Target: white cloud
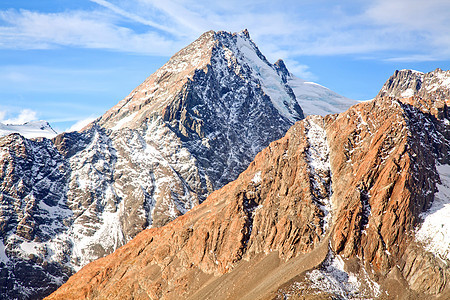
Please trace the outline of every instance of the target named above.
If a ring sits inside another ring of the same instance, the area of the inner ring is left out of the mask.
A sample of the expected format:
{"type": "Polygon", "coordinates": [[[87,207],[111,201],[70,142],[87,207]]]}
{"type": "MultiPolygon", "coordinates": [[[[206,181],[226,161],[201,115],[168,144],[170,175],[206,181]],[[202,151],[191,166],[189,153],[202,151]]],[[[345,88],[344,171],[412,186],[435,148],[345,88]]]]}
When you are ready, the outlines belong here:
{"type": "Polygon", "coordinates": [[[116,18],[100,12],[91,12],[75,11],[59,13],[41,13],[24,10],[17,11],[11,10],[0,12],[0,19],[8,25],[0,27],[0,48],[9,49],[46,49],[61,46],[106,49],[127,52],[160,55],[167,55],[180,47],[177,42],[152,31],[138,33],[127,27],[116,25],[116,18]]]}
{"type": "Polygon", "coordinates": [[[66,128],[65,132],[79,131],[80,130],[96,119],[95,117],[88,117],[88,118],[77,121],[77,122],[67,129],[66,128]]]}
{"type": "Polygon", "coordinates": [[[385,61],[392,62],[426,62],[435,61],[439,59],[435,56],[431,55],[422,55],[418,54],[420,55],[415,55],[403,56],[393,57],[385,59],[385,61]]]}
{"type": "Polygon", "coordinates": [[[161,24],[157,23],[133,13],[131,13],[115,5],[110,2],[103,0],[89,0],[92,2],[109,9],[114,12],[122,16],[139,23],[146,25],[174,34],[179,34],[181,33],[177,32],[171,28],[166,26],[162,26],[161,24]]]}
{"type": "Polygon", "coordinates": [[[34,111],[30,109],[24,109],[20,111],[20,112],[17,116],[7,119],[3,118],[7,115],[6,112],[0,112],[0,118],[1,118],[0,122],[4,124],[12,124],[17,125],[24,124],[24,123],[37,120],[37,113],[34,111]]]}
{"type": "Polygon", "coordinates": [[[239,31],[247,27],[258,45],[266,47],[261,51],[274,60],[275,54],[284,53],[281,58],[292,61],[303,55],[325,56],[330,55],[350,55],[371,56],[386,60],[394,57],[405,60],[409,58],[418,59],[427,55],[427,59],[450,59],[450,19],[448,15],[450,4],[447,0],[424,1],[420,0],[378,0],[367,2],[349,0],[336,2],[326,1],[285,1],[282,5],[273,1],[243,1],[167,0],[163,1],[149,0],[120,1],[116,0],[89,0],[99,6],[92,11],[67,11],[59,13],[41,13],[22,10],[0,12],[0,20],[7,24],[0,27],[0,48],[16,48],[21,49],[38,48],[42,49],[60,46],[94,48],[154,55],[171,55],[205,31],[212,29],[217,30],[239,31]]]}
{"type": "Polygon", "coordinates": [[[449,31],[450,21],[448,17],[448,13],[450,10],[450,2],[447,0],[432,0],[428,1],[416,0],[376,0],[372,4],[364,14],[381,25],[394,26],[396,25],[404,29],[413,30],[442,30],[449,31]]]}
{"type": "Polygon", "coordinates": [[[413,49],[412,53],[393,59],[397,61],[427,61],[450,58],[450,19],[447,14],[450,10],[450,2],[446,0],[433,0],[429,1],[413,0],[377,0],[365,11],[364,16],[379,27],[386,35],[390,35],[397,40],[392,43],[401,47],[409,47],[413,49]]]}
{"type": "Polygon", "coordinates": [[[289,71],[295,75],[305,80],[309,80],[314,81],[318,79],[316,75],[315,75],[309,70],[309,66],[301,64],[294,60],[287,59],[286,61],[285,59],[285,63],[289,71]]]}
{"type": "Polygon", "coordinates": [[[446,0],[423,1],[419,0],[379,0],[368,2],[353,1],[353,0],[335,2],[327,1],[311,2],[286,1],[283,5],[269,1],[233,1],[219,1],[139,0],[139,4],[145,3],[150,8],[142,13],[150,13],[155,9],[180,30],[195,32],[221,29],[237,31],[247,28],[259,45],[267,45],[268,51],[262,51],[270,57],[275,53],[283,51],[288,55],[283,57],[293,60],[295,56],[304,55],[322,56],[327,55],[363,55],[376,54],[375,57],[385,59],[396,56],[406,59],[410,57],[415,60],[428,55],[427,59],[448,59],[450,55],[450,19],[447,14],[450,9],[450,2],[446,0]]]}

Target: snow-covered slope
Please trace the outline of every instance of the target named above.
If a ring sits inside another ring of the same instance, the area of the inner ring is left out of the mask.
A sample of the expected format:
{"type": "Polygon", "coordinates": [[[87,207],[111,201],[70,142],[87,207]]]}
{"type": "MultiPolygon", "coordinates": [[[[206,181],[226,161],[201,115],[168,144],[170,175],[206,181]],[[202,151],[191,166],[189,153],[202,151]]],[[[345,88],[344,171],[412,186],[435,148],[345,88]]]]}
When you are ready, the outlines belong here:
{"type": "Polygon", "coordinates": [[[305,115],[320,115],[324,116],[328,114],[333,114],[342,112],[346,110],[351,106],[357,103],[357,101],[342,96],[325,87],[313,82],[306,81],[292,75],[288,76],[288,84],[292,89],[296,97],[298,103],[301,107],[305,115]]]}
{"type": "Polygon", "coordinates": [[[18,133],[27,138],[32,138],[43,137],[51,139],[57,135],[57,132],[53,130],[49,123],[41,120],[41,121],[28,122],[24,124],[18,125],[8,124],[4,124],[0,123],[0,137],[5,136],[12,133],[18,133]]]}
{"type": "Polygon", "coordinates": [[[425,245],[425,248],[439,256],[450,261],[450,165],[439,165],[437,168],[441,182],[437,187],[439,191],[435,194],[435,198],[433,203],[429,210],[422,214],[424,221],[417,233],[416,238],[425,245]]]}

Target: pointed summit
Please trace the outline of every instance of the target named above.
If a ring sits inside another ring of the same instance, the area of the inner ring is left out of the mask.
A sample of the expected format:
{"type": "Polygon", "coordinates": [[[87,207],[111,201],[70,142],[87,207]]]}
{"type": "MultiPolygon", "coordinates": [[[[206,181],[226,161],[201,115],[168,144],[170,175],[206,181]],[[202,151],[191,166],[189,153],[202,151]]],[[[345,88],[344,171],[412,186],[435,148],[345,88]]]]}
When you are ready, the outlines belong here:
{"type": "MultiPolygon", "coordinates": [[[[135,128],[143,123],[148,114],[165,114],[170,120],[173,116],[171,109],[181,90],[185,90],[189,85],[196,85],[196,80],[200,80],[201,74],[206,74],[211,71],[213,76],[218,80],[218,76],[228,78],[238,84],[248,85],[255,95],[266,94],[277,112],[291,123],[303,118],[303,113],[296,100],[295,96],[291,90],[277,73],[276,66],[270,64],[266,58],[251,39],[248,31],[244,30],[239,34],[222,31],[217,32],[209,31],[200,36],[197,40],[178,52],[162,67],[149,77],[127,97],[103,115],[99,123],[103,128],[118,129],[124,127],[135,128]],[[249,83],[253,80],[258,83],[256,87],[249,83]]],[[[227,82],[222,82],[223,87],[227,82]]]]}
{"type": "Polygon", "coordinates": [[[288,81],[286,80],[291,76],[292,76],[288,70],[283,60],[282,59],[278,59],[274,64],[275,67],[284,81],[288,81]]]}
{"type": "Polygon", "coordinates": [[[248,30],[246,29],[245,29],[241,31],[241,35],[242,34],[248,38],[249,39],[250,39],[250,35],[248,30]]]}

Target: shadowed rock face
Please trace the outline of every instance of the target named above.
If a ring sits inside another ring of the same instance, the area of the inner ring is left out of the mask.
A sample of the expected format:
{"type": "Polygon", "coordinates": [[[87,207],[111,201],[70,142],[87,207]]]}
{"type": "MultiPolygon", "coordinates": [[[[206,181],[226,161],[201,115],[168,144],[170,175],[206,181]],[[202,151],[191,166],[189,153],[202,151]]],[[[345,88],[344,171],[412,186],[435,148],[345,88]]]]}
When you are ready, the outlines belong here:
{"type": "Polygon", "coordinates": [[[422,221],[421,213],[428,210],[435,200],[438,188],[446,180],[437,167],[449,164],[448,154],[450,135],[448,120],[448,103],[415,97],[411,99],[398,100],[386,97],[358,104],[341,114],[324,117],[309,117],[295,124],[282,139],[274,142],[256,156],[254,161],[237,179],[211,194],[205,202],[162,228],[146,230],[112,254],[88,265],[69,280],[48,299],[87,298],[115,299],[124,296],[139,299],[224,299],[228,298],[251,299],[310,297],[314,299],[331,297],[346,298],[398,297],[408,299],[424,299],[449,296],[448,277],[450,273],[448,256],[427,251],[414,236],[422,221]]]}
{"type": "MultiPolygon", "coordinates": [[[[64,133],[51,140],[28,140],[18,135],[10,135],[0,139],[0,200],[0,279],[3,296],[11,298],[42,298],[64,282],[69,276],[91,261],[110,253],[130,240],[145,228],[162,226],[205,200],[210,193],[237,178],[259,152],[271,142],[282,137],[295,122],[304,117],[289,80],[295,79],[281,60],[275,64],[270,64],[245,31],[237,34],[209,31],[177,53],[162,67],[100,118],[79,132],[64,133]],[[25,274],[34,274],[32,280],[25,274]]],[[[328,95],[347,100],[322,87],[315,87],[322,102],[328,99],[328,95]]],[[[299,82],[296,91],[300,90],[304,83],[299,82]]]]}

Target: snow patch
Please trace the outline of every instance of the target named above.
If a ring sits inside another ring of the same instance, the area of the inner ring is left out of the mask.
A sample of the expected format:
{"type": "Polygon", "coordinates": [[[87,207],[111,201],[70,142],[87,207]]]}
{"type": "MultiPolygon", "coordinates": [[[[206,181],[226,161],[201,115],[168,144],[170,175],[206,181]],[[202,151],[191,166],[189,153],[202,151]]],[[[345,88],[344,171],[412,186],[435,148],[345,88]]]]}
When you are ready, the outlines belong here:
{"type": "Polygon", "coordinates": [[[314,170],[327,172],[330,168],[330,165],[328,157],[329,153],[329,150],[326,137],[326,132],[322,126],[323,124],[323,119],[319,117],[311,117],[307,122],[308,131],[306,135],[310,146],[308,150],[308,154],[310,165],[314,170]]]}
{"type": "Polygon", "coordinates": [[[367,299],[369,298],[362,294],[362,282],[364,282],[370,289],[369,293],[378,298],[381,294],[379,285],[375,282],[369,279],[368,274],[364,271],[363,276],[358,276],[350,272],[345,271],[343,259],[339,255],[335,255],[330,251],[321,268],[310,271],[306,275],[308,279],[312,282],[311,287],[327,293],[329,293],[339,297],[339,299],[367,299]]]}
{"type": "Polygon", "coordinates": [[[416,239],[425,244],[425,249],[450,261],[450,165],[438,165],[437,169],[442,183],[437,185],[439,191],[435,194],[435,198],[432,205],[429,210],[421,214],[421,217],[425,220],[416,234],[416,239]]]}
{"type": "Polygon", "coordinates": [[[313,194],[317,195],[316,200],[319,207],[324,213],[323,225],[325,231],[328,229],[331,222],[331,216],[332,206],[331,197],[332,193],[331,186],[331,173],[329,157],[329,148],[327,143],[326,132],[323,126],[325,121],[319,116],[311,116],[305,120],[305,128],[307,131],[306,135],[309,145],[309,147],[306,154],[308,163],[310,167],[310,178],[312,186],[310,187],[316,192],[313,194]]]}
{"type": "Polygon", "coordinates": [[[5,250],[5,246],[2,240],[0,240],[0,262],[4,262],[5,263],[9,261],[9,259],[7,255],[6,254],[5,250]]]}
{"type": "Polygon", "coordinates": [[[408,89],[401,93],[401,97],[408,98],[414,96],[415,93],[413,89],[412,88],[408,88],[408,89]]]}
{"type": "Polygon", "coordinates": [[[316,269],[306,274],[308,278],[312,283],[311,287],[332,294],[339,295],[343,299],[348,299],[355,298],[357,295],[360,287],[360,283],[355,275],[347,273],[344,269],[344,263],[341,257],[332,255],[331,251],[328,257],[321,269],[316,269]]]}
{"type": "Polygon", "coordinates": [[[135,117],[138,113],[138,110],[130,115],[121,119],[116,123],[114,127],[110,128],[113,130],[117,130],[122,128],[135,117]]]}
{"type": "Polygon", "coordinates": [[[257,171],[254,175],[253,179],[252,177],[252,182],[255,184],[260,184],[262,180],[261,175],[261,171],[257,171]]]}
{"type": "Polygon", "coordinates": [[[418,75],[423,75],[424,73],[420,71],[409,69],[403,69],[399,71],[403,72],[412,71],[410,72],[414,73],[418,75]]]}
{"type": "Polygon", "coordinates": [[[31,242],[27,242],[25,241],[20,244],[21,250],[27,254],[28,255],[32,254],[37,255],[39,254],[39,252],[37,248],[40,246],[40,243],[31,242]]]}
{"type": "Polygon", "coordinates": [[[73,258],[77,259],[78,263],[74,265],[74,268],[77,272],[83,266],[92,261],[98,258],[94,250],[90,247],[98,247],[99,244],[104,250],[114,250],[124,244],[124,237],[122,232],[122,228],[120,220],[120,210],[114,213],[105,211],[101,214],[102,223],[92,236],[85,234],[87,224],[75,224],[73,229],[74,233],[73,242],[73,258]]]}

